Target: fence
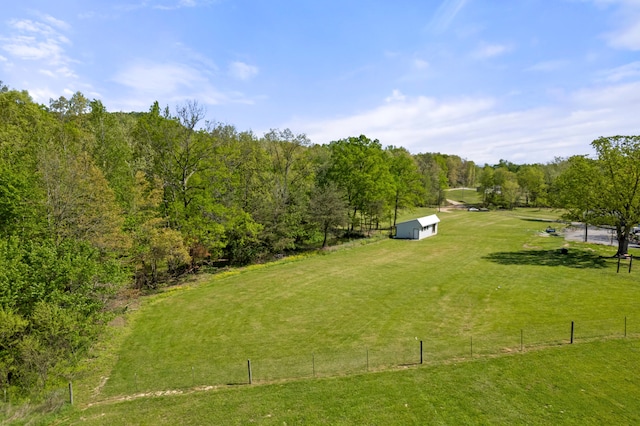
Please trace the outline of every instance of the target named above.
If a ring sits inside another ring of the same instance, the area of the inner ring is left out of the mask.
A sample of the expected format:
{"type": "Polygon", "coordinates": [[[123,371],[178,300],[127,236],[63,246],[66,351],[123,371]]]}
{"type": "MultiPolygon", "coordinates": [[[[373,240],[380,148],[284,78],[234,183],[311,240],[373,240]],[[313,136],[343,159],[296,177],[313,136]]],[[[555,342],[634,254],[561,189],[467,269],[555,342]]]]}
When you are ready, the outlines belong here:
{"type": "Polygon", "coordinates": [[[296,379],[306,379],[357,374],[418,366],[424,364],[435,365],[442,362],[459,361],[497,355],[524,352],[539,348],[613,338],[640,337],[640,324],[630,322],[625,316],[616,319],[604,320],[583,319],[576,321],[558,321],[524,327],[511,327],[493,331],[479,327],[477,332],[460,333],[450,336],[433,332],[423,337],[414,337],[393,343],[383,348],[373,346],[340,350],[325,349],[284,356],[261,356],[259,349],[243,358],[231,359],[214,353],[206,360],[177,360],[174,366],[163,364],[157,367],[150,363],[134,372],[116,369],[103,390],[103,396],[127,395],[168,390],[184,390],[197,388],[268,383],[296,379]]]}

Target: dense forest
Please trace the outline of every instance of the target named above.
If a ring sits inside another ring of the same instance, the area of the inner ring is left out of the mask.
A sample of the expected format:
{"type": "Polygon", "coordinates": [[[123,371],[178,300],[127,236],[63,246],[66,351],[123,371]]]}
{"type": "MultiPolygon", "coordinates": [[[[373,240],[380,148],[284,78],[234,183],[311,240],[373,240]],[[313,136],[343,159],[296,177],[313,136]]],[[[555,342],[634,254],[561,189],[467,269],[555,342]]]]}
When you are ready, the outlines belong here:
{"type": "Polygon", "coordinates": [[[90,100],[80,93],[50,101],[47,106],[34,102],[26,91],[12,90],[0,82],[0,387],[24,394],[42,390],[55,381],[71,379],[77,360],[81,359],[113,312],[112,300],[123,288],[152,289],[180,275],[216,265],[240,265],[263,261],[299,250],[323,247],[340,239],[362,237],[376,229],[393,229],[399,210],[445,203],[447,187],[477,187],[485,206],[507,208],[518,205],[545,206],[551,203],[554,181],[567,164],[562,158],[547,165],[516,165],[506,161],[482,167],[458,156],[435,153],[410,154],[405,148],[386,146],[365,136],[353,136],[321,145],[289,130],[273,130],[261,136],[235,129],[232,125],[205,121],[205,110],[194,101],[171,109],[155,103],[144,113],[108,112],[100,100],[90,100]]]}

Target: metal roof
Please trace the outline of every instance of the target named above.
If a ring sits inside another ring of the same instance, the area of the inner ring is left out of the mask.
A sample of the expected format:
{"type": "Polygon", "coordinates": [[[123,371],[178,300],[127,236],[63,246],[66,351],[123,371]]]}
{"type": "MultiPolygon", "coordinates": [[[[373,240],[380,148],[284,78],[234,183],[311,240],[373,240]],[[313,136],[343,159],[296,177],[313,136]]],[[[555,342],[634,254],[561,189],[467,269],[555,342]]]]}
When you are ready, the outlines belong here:
{"type": "Polygon", "coordinates": [[[406,223],[418,221],[417,222],[423,227],[441,222],[440,221],[436,214],[423,217],[414,219],[396,224],[396,226],[406,223]]]}

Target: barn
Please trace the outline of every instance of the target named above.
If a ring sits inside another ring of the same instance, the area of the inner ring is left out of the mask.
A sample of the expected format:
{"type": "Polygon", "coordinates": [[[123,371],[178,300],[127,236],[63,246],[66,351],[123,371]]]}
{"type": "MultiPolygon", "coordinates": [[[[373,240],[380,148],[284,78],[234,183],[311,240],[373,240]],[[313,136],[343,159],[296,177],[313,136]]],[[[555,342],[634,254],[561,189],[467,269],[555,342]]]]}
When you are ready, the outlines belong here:
{"type": "Polygon", "coordinates": [[[396,224],[396,233],[395,238],[404,239],[409,239],[418,240],[437,234],[439,219],[436,214],[432,215],[410,220],[396,224]]]}

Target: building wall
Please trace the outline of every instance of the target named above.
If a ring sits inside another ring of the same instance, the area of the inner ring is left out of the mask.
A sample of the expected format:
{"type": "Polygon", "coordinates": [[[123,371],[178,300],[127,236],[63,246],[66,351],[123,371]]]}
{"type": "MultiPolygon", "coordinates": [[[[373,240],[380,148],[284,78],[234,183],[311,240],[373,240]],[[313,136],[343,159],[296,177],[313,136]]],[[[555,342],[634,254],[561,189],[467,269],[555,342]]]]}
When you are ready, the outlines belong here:
{"type": "Polygon", "coordinates": [[[437,234],[438,224],[435,224],[435,230],[433,224],[428,226],[426,230],[423,230],[422,225],[416,220],[396,225],[396,234],[395,238],[404,239],[416,239],[414,236],[415,229],[419,229],[418,236],[418,240],[437,234]]]}

